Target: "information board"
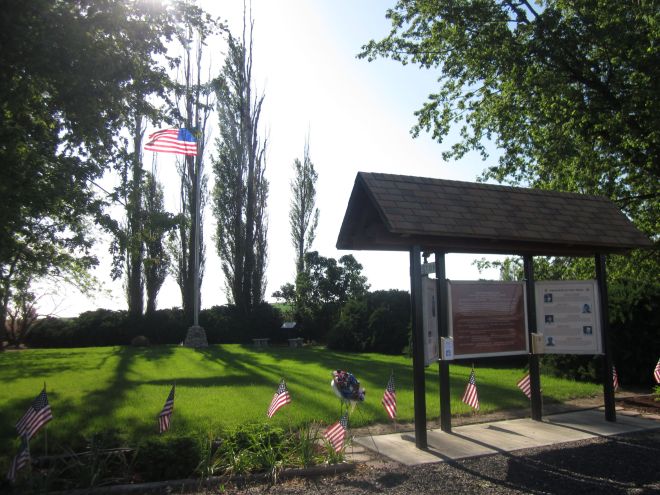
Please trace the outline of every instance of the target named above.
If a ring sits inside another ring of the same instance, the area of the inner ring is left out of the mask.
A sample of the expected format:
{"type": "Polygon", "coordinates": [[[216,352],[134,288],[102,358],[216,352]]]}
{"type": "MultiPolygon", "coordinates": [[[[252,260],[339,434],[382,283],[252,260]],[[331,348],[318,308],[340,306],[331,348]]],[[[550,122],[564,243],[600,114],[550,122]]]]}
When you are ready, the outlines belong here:
{"type": "Polygon", "coordinates": [[[523,354],[528,354],[528,339],[526,315],[525,287],[523,282],[449,281],[450,334],[454,342],[454,359],[523,354]]]}
{"type": "Polygon", "coordinates": [[[537,332],[543,335],[544,343],[544,354],[600,354],[602,350],[600,330],[600,310],[598,302],[598,293],[596,281],[592,280],[585,281],[535,281],[535,291],[537,318],[537,332]]]}
{"type": "Polygon", "coordinates": [[[424,361],[426,366],[438,361],[439,357],[438,324],[438,313],[436,287],[436,280],[425,277],[422,280],[423,323],[424,341],[424,361]]]}

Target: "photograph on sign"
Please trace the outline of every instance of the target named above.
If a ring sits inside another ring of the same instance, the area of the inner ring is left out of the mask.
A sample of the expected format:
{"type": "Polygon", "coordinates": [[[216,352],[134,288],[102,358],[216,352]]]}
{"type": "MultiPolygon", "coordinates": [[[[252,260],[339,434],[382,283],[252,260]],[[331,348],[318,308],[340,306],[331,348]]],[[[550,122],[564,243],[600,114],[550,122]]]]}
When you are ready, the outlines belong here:
{"type": "Polygon", "coordinates": [[[439,357],[438,324],[438,314],[436,288],[436,280],[425,277],[422,280],[422,293],[423,317],[424,347],[424,362],[426,366],[438,361],[439,357]]]}
{"type": "Polygon", "coordinates": [[[454,342],[454,359],[524,354],[528,354],[528,341],[525,292],[524,282],[474,281],[450,281],[449,286],[449,300],[450,334],[454,342]]]}
{"type": "Polygon", "coordinates": [[[537,317],[537,327],[538,333],[543,335],[544,353],[549,354],[598,354],[602,352],[599,320],[600,314],[596,281],[592,280],[584,281],[536,281],[535,286],[535,293],[537,317]]]}

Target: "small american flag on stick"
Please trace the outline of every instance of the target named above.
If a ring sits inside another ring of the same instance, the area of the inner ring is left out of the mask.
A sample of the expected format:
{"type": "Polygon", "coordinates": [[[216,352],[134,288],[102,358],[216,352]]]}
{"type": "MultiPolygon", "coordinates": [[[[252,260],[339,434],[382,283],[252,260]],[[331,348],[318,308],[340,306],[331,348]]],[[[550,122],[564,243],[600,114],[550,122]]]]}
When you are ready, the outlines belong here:
{"type": "Polygon", "coordinates": [[[28,437],[26,435],[22,435],[21,445],[17,454],[14,458],[9,468],[7,475],[7,479],[12,482],[14,482],[16,478],[18,471],[30,463],[30,457],[28,437]]]}
{"type": "Polygon", "coordinates": [[[275,394],[274,395],[269,407],[267,414],[268,418],[272,418],[275,413],[281,408],[285,405],[291,403],[291,398],[285,383],[284,379],[282,379],[275,394]]]}
{"type": "Polygon", "coordinates": [[[175,386],[174,384],[161,411],[158,416],[159,428],[159,433],[163,433],[169,430],[171,422],[171,417],[173,412],[175,391],[175,386]]]}
{"type": "Polygon", "coordinates": [[[22,418],[17,422],[16,427],[19,436],[27,436],[28,440],[32,438],[46,423],[53,419],[52,412],[48,400],[45,388],[35,399],[22,418]]]}
{"type": "Polygon", "coordinates": [[[348,418],[345,413],[337,422],[326,429],[323,436],[331,445],[336,452],[340,452],[343,448],[346,435],[347,428],[348,422],[348,418]]]}
{"type": "Polygon", "coordinates": [[[195,136],[188,129],[183,128],[179,129],[168,129],[157,131],[149,135],[148,140],[144,147],[145,150],[164,153],[181,154],[191,156],[197,156],[197,144],[195,136]]]}
{"type": "Polygon", "coordinates": [[[654,377],[656,382],[659,383],[660,383],[660,359],[659,359],[654,370],[654,377]]]}
{"type": "Polygon", "coordinates": [[[528,372],[517,384],[517,385],[527,397],[531,399],[531,384],[530,375],[528,372]]]}
{"type": "Polygon", "coordinates": [[[613,366],[612,368],[613,384],[614,391],[616,391],[619,387],[618,375],[615,367],[613,366]]]}
{"type": "Polygon", "coordinates": [[[474,368],[472,368],[466,388],[463,396],[462,401],[474,409],[479,410],[479,402],[477,389],[474,368]]]}
{"type": "Polygon", "coordinates": [[[391,419],[395,419],[397,412],[397,406],[395,388],[394,379],[394,375],[395,374],[391,373],[383,396],[382,403],[388,415],[391,419]]]}

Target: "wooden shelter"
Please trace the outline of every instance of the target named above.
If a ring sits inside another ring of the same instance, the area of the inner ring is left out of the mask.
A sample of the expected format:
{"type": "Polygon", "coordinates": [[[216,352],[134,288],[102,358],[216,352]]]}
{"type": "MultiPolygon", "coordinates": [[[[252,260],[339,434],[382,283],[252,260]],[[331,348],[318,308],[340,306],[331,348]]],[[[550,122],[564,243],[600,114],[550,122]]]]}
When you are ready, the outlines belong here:
{"type": "MultiPolygon", "coordinates": [[[[425,410],[421,291],[421,253],[435,252],[437,283],[439,298],[439,336],[448,336],[447,293],[444,259],[446,253],[520,254],[524,258],[527,298],[528,329],[531,334],[535,331],[533,256],[595,256],[597,278],[599,285],[604,362],[603,366],[606,420],[615,421],[611,358],[607,351],[608,318],[605,255],[611,253],[624,254],[632,249],[649,247],[653,245],[608,198],[589,195],[418,177],[361,172],[357,174],[336,245],[338,249],[409,251],[411,267],[411,295],[413,322],[413,353],[415,417],[415,440],[418,448],[426,448],[426,414],[425,410]]],[[[441,428],[451,432],[448,362],[440,360],[440,406],[441,428]]],[[[533,419],[541,420],[540,385],[537,354],[530,354],[531,406],[533,419]]]]}

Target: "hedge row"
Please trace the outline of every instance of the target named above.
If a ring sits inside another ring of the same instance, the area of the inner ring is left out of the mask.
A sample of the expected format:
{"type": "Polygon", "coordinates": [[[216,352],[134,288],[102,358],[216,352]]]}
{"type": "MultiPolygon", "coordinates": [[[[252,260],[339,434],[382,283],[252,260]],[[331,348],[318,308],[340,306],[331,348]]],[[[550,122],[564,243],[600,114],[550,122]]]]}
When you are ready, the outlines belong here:
{"type": "MultiPolygon", "coordinates": [[[[100,309],[93,311],[85,312],[74,318],[46,318],[36,322],[24,340],[29,347],[48,347],[52,348],[127,345],[137,336],[146,336],[152,344],[178,344],[183,341],[191,322],[183,322],[183,312],[179,309],[158,310],[152,316],[135,319],[129,317],[127,311],[113,311],[105,309],[100,309]]],[[[285,340],[285,336],[280,328],[283,321],[278,310],[266,302],[255,309],[251,315],[247,316],[239,312],[235,306],[217,306],[200,311],[199,324],[205,329],[209,343],[243,343],[250,342],[252,338],[270,338],[274,341],[285,340]]]]}

